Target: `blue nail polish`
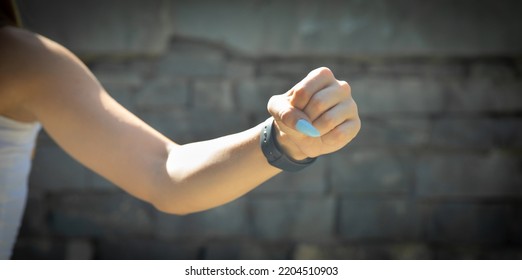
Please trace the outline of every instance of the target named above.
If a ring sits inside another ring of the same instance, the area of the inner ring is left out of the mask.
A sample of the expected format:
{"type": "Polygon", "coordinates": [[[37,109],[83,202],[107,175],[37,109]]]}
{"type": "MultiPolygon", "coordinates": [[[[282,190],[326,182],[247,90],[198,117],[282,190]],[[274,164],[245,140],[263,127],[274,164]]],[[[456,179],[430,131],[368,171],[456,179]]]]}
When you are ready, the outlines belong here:
{"type": "Polygon", "coordinates": [[[301,119],[297,121],[296,126],[296,130],[308,136],[313,137],[318,137],[320,136],[320,132],[310,123],[307,121],[303,119],[301,119]]]}

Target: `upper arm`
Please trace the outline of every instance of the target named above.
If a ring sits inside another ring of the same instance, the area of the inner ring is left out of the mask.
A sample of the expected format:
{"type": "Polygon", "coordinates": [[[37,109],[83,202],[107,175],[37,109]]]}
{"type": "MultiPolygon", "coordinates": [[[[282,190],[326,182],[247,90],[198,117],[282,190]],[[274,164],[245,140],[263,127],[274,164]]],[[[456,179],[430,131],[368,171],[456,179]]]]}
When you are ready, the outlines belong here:
{"type": "Polygon", "coordinates": [[[110,97],[94,76],[78,58],[61,46],[43,37],[31,34],[21,34],[28,37],[22,40],[23,46],[16,51],[17,61],[17,79],[16,86],[23,97],[24,109],[32,113],[40,122],[49,135],[69,154],[83,164],[134,195],[148,201],[151,199],[153,185],[166,178],[165,162],[168,156],[168,150],[172,142],[131,113],[110,97]]]}

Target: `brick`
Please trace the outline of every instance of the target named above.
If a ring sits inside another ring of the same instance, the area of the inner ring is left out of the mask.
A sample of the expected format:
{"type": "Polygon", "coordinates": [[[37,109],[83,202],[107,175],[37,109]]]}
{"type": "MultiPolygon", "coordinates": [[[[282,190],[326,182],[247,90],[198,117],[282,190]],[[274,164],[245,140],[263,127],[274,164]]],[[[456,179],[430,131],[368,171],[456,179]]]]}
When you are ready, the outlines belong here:
{"type": "Polygon", "coordinates": [[[488,149],[493,146],[493,140],[492,129],[494,129],[494,121],[486,119],[479,120],[469,119],[446,118],[433,122],[433,128],[430,140],[430,147],[446,149],[488,149]]]}
{"type": "Polygon", "coordinates": [[[517,78],[517,71],[513,64],[516,62],[511,59],[505,58],[503,59],[489,60],[480,60],[476,61],[469,66],[469,74],[471,77],[492,79],[495,80],[500,81],[508,79],[512,80],[517,78]]]}
{"type": "Polygon", "coordinates": [[[424,118],[369,118],[361,117],[362,127],[355,139],[350,144],[348,149],[371,148],[371,149],[380,148],[388,149],[393,148],[415,148],[424,147],[429,142],[431,134],[431,122],[424,118]]]}
{"type": "Polygon", "coordinates": [[[70,260],[88,260],[93,259],[94,255],[94,251],[93,244],[89,240],[83,239],[72,239],[67,241],[66,248],[66,252],[65,259],[70,260]]]}
{"type": "Polygon", "coordinates": [[[331,178],[333,190],[337,193],[344,194],[403,194],[408,193],[411,189],[413,184],[412,180],[414,175],[412,171],[414,163],[414,158],[410,155],[403,151],[391,152],[387,150],[352,150],[348,148],[332,155],[328,156],[330,161],[331,171],[331,178]]]}
{"type": "Polygon", "coordinates": [[[235,80],[238,79],[246,79],[253,78],[255,74],[255,62],[247,59],[236,59],[232,58],[231,60],[227,61],[226,66],[225,73],[225,77],[235,80]]]}
{"type": "Polygon", "coordinates": [[[286,243],[270,243],[254,241],[244,241],[232,240],[234,241],[220,242],[210,242],[205,248],[205,254],[203,258],[213,260],[263,260],[288,259],[291,249],[291,245],[286,243]]]}
{"type": "Polygon", "coordinates": [[[419,196],[429,198],[454,197],[464,197],[468,198],[473,197],[477,198],[482,197],[486,198],[499,197],[519,197],[522,193],[521,185],[522,185],[521,159],[515,155],[505,154],[498,152],[492,152],[487,154],[449,154],[427,155],[420,157],[415,167],[416,185],[416,190],[419,196]]]}
{"type": "Polygon", "coordinates": [[[448,90],[452,93],[448,95],[449,100],[447,110],[451,112],[468,113],[475,113],[479,112],[494,113],[501,112],[499,113],[516,112],[522,109],[522,82],[518,79],[505,79],[499,80],[486,76],[478,77],[474,76],[464,80],[458,80],[448,83],[448,90]]]}
{"type": "Polygon", "coordinates": [[[105,1],[93,1],[89,3],[72,3],[68,1],[58,0],[43,5],[37,1],[26,1],[20,6],[22,14],[27,15],[24,19],[25,23],[30,29],[54,39],[81,55],[88,56],[103,54],[134,54],[138,53],[153,54],[161,53],[165,48],[170,35],[168,7],[168,1],[158,1],[151,3],[141,0],[105,2],[105,1]],[[48,21],[51,17],[54,21],[48,21]]]}
{"type": "Polygon", "coordinates": [[[120,188],[106,179],[95,173],[89,170],[87,176],[88,177],[87,181],[88,189],[94,191],[101,191],[106,193],[113,192],[111,193],[117,192],[121,189],[120,188]]]}
{"type": "Polygon", "coordinates": [[[249,234],[249,223],[247,215],[246,201],[243,199],[239,199],[222,206],[205,211],[184,216],[178,216],[157,212],[157,225],[155,231],[156,236],[163,239],[190,238],[195,239],[200,239],[230,237],[241,237],[249,234]]]}
{"type": "Polygon", "coordinates": [[[466,74],[467,69],[464,63],[460,60],[446,59],[434,59],[429,57],[417,58],[408,58],[386,57],[387,58],[373,59],[368,61],[363,65],[367,67],[367,72],[372,75],[378,75],[392,77],[411,76],[421,78],[463,78],[466,74]]]}
{"type": "Polygon", "coordinates": [[[335,200],[330,197],[293,197],[267,196],[262,198],[255,198],[252,200],[253,226],[254,233],[259,239],[266,240],[323,240],[332,238],[334,223],[335,200]]]}
{"type": "Polygon", "coordinates": [[[144,78],[142,73],[126,68],[124,63],[114,63],[113,67],[98,67],[94,66],[91,70],[101,84],[105,86],[109,85],[123,87],[132,88],[140,86],[143,82],[144,78]]]}
{"type": "MultiPolygon", "coordinates": [[[[302,79],[312,70],[309,62],[310,59],[305,60],[299,59],[292,59],[287,57],[283,57],[276,60],[272,59],[261,60],[259,64],[259,76],[263,77],[272,78],[282,78],[293,81],[296,83],[301,79],[302,79]]],[[[326,58],[321,61],[323,64],[326,58]]]]}
{"type": "Polygon", "coordinates": [[[34,159],[29,181],[29,185],[34,188],[51,192],[60,192],[66,190],[81,190],[87,188],[87,169],[73,159],[57,146],[45,146],[36,148],[36,153],[34,159]]]}
{"type": "Polygon", "coordinates": [[[262,33],[263,20],[267,17],[260,15],[267,9],[251,1],[239,1],[229,5],[225,5],[212,1],[191,1],[187,2],[181,2],[171,5],[171,15],[173,31],[173,35],[185,36],[189,36],[193,38],[201,38],[208,41],[212,41],[231,46],[242,53],[251,53],[247,50],[254,50],[263,44],[262,33]],[[212,28],[208,27],[211,22],[212,28]],[[242,47],[237,49],[238,45],[242,47]]]}
{"type": "Polygon", "coordinates": [[[193,43],[185,43],[181,40],[172,42],[168,51],[163,57],[161,57],[157,65],[157,70],[158,75],[168,78],[182,78],[191,77],[216,78],[224,76],[226,69],[225,53],[220,49],[203,44],[193,43]]]}
{"type": "MultiPolygon", "coordinates": [[[[480,244],[507,244],[509,236],[514,234],[511,228],[511,223],[518,223],[519,220],[513,220],[514,216],[510,215],[510,209],[508,205],[501,203],[494,203],[482,204],[470,202],[440,202],[438,203],[427,203],[422,205],[420,210],[423,216],[423,233],[427,241],[439,244],[457,244],[461,245],[480,244]]],[[[518,241],[520,245],[520,235],[518,241]]]]}
{"type": "Polygon", "coordinates": [[[51,216],[50,222],[53,234],[60,236],[83,237],[131,236],[143,236],[152,233],[153,228],[152,217],[152,213],[156,211],[152,206],[126,194],[112,194],[108,195],[92,194],[72,194],[68,195],[54,196],[50,202],[51,206],[51,216]]]}
{"type": "Polygon", "coordinates": [[[108,94],[124,107],[128,110],[132,112],[136,112],[136,111],[135,100],[134,102],[135,97],[134,90],[126,86],[108,83],[105,83],[104,87],[108,94]]]}
{"type": "Polygon", "coordinates": [[[450,259],[455,260],[463,260],[482,259],[485,254],[484,250],[491,250],[491,248],[484,248],[479,245],[471,245],[467,244],[463,245],[456,242],[445,246],[438,245],[434,250],[434,259],[439,259],[446,260],[450,259]]]}
{"type": "Polygon", "coordinates": [[[156,79],[150,80],[136,93],[135,102],[136,108],[140,110],[163,110],[167,111],[173,108],[184,108],[188,106],[189,102],[188,82],[186,79],[166,78],[158,78],[156,79]]]}
{"type": "Polygon", "coordinates": [[[226,111],[230,112],[234,110],[236,106],[235,103],[232,88],[230,81],[224,80],[214,80],[207,79],[203,80],[195,80],[193,87],[193,106],[198,109],[210,109],[218,111],[226,111]]]}
{"type": "MultiPolygon", "coordinates": [[[[505,203],[509,206],[508,214],[509,218],[508,229],[508,244],[515,244],[520,246],[518,247],[522,247],[522,224],[518,221],[522,221],[522,208],[520,204],[514,203],[505,203]]],[[[522,248],[520,248],[519,252],[522,252],[522,248]]]]}
{"type": "Polygon", "coordinates": [[[326,172],[326,167],[325,160],[321,159],[316,160],[312,166],[308,167],[304,171],[297,173],[284,172],[278,175],[256,188],[252,193],[261,195],[268,194],[314,194],[319,195],[325,193],[327,189],[326,172]]]}
{"type": "Polygon", "coordinates": [[[109,260],[188,260],[200,258],[201,245],[197,243],[193,243],[185,241],[162,241],[164,240],[129,238],[131,239],[119,238],[107,238],[100,241],[97,247],[97,258],[109,260]]]}
{"type": "Polygon", "coordinates": [[[139,87],[148,77],[153,76],[154,62],[155,61],[152,57],[144,56],[135,56],[123,57],[115,55],[110,56],[86,58],[83,59],[84,62],[102,84],[108,83],[113,85],[124,86],[132,88],[139,87]]]}
{"type": "Polygon", "coordinates": [[[18,234],[19,238],[24,237],[48,235],[50,231],[48,223],[49,206],[45,198],[46,198],[43,191],[37,191],[34,189],[30,189],[28,194],[27,201],[25,205],[25,209],[23,217],[22,225],[18,234]]]}
{"type": "Polygon", "coordinates": [[[347,245],[339,244],[329,245],[307,244],[301,244],[297,245],[293,255],[293,259],[304,260],[328,260],[337,259],[341,260],[368,259],[376,259],[380,260],[387,259],[415,260],[422,259],[431,259],[433,254],[428,246],[421,243],[386,243],[382,244],[353,244],[347,245]]]}
{"type": "Polygon", "coordinates": [[[213,260],[234,260],[241,259],[242,249],[242,245],[237,241],[235,242],[213,242],[204,247],[203,251],[204,253],[203,258],[213,260]]]}
{"type": "Polygon", "coordinates": [[[348,80],[354,73],[358,73],[364,69],[362,69],[360,63],[350,60],[342,60],[336,57],[326,57],[316,58],[312,57],[305,59],[294,58],[286,56],[275,59],[260,60],[258,74],[261,77],[285,79],[293,83],[289,88],[303,79],[313,70],[320,67],[327,67],[333,72],[337,79],[342,80],[348,80]]]}
{"type": "Polygon", "coordinates": [[[522,131],[518,128],[522,127],[522,119],[509,117],[505,118],[496,118],[492,119],[484,118],[451,118],[447,117],[433,121],[429,145],[431,148],[444,149],[460,149],[458,150],[480,149],[485,150],[497,147],[511,149],[520,147],[522,143],[522,131]]]}
{"type": "Polygon", "coordinates": [[[65,258],[65,242],[62,240],[58,240],[47,237],[22,237],[17,240],[15,245],[11,259],[16,260],[60,260],[65,258]]]}
{"type": "Polygon", "coordinates": [[[444,84],[436,79],[423,79],[416,77],[388,77],[368,76],[366,77],[355,77],[349,81],[352,89],[352,94],[358,105],[359,113],[363,116],[370,116],[388,114],[430,114],[439,113],[445,110],[445,93],[444,84]]]}
{"type": "Polygon", "coordinates": [[[518,260],[522,259],[522,249],[520,248],[502,248],[492,251],[484,251],[486,252],[485,256],[480,259],[483,259],[504,260],[518,260]]]}
{"type": "Polygon", "coordinates": [[[343,239],[354,241],[412,241],[419,240],[420,236],[420,217],[417,213],[415,203],[401,198],[359,198],[355,199],[343,199],[341,202],[339,218],[339,236],[343,239]]]}
{"type": "Polygon", "coordinates": [[[434,254],[433,259],[450,260],[509,260],[520,259],[522,256],[522,251],[521,247],[505,246],[485,245],[453,244],[451,245],[440,245],[434,248],[434,254]]]}
{"type": "Polygon", "coordinates": [[[265,116],[268,115],[267,106],[269,100],[273,95],[277,95],[285,93],[294,85],[292,81],[278,78],[266,77],[262,77],[255,79],[247,79],[239,81],[236,87],[236,97],[237,95],[239,109],[244,112],[247,112],[265,116]]]}

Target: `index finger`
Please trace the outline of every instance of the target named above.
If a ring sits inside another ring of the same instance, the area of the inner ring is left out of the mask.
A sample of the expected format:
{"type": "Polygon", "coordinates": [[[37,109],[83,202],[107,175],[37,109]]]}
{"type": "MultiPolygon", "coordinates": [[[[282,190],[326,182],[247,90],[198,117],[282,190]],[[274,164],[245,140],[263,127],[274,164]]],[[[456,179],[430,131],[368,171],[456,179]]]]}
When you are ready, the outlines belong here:
{"type": "Polygon", "coordinates": [[[329,86],[333,82],[336,80],[331,70],[325,67],[321,67],[312,71],[301,81],[292,88],[289,93],[290,97],[290,104],[296,108],[303,110],[314,95],[321,90],[329,86]]]}

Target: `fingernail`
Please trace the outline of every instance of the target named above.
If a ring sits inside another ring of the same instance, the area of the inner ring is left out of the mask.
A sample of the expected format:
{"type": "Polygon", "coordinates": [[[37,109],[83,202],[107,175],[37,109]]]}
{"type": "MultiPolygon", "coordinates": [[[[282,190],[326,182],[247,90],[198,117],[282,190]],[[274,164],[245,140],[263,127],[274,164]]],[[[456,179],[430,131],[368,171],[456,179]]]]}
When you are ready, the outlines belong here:
{"type": "Polygon", "coordinates": [[[300,132],[308,136],[313,137],[318,137],[320,136],[320,132],[310,123],[304,119],[301,119],[297,121],[296,125],[296,129],[300,132]]]}

